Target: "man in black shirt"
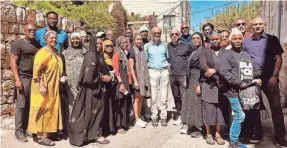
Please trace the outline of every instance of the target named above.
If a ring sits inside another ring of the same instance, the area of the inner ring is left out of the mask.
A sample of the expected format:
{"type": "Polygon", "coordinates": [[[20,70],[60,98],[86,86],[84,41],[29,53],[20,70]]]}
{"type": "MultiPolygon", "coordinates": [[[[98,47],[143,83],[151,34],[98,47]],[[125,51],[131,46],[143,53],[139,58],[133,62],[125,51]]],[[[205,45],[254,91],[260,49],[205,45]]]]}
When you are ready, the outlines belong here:
{"type": "Polygon", "coordinates": [[[180,34],[180,33],[177,29],[173,29],[170,34],[170,35],[172,42],[168,44],[168,53],[169,57],[168,60],[170,64],[170,82],[176,108],[176,109],[178,113],[178,118],[174,123],[174,125],[180,125],[182,122],[180,117],[180,113],[182,106],[182,98],[186,84],[186,78],[187,60],[190,55],[195,49],[190,45],[185,44],[184,42],[179,40],[180,34]]]}
{"type": "Polygon", "coordinates": [[[25,134],[27,127],[28,127],[29,109],[30,90],[33,71],[33,65],[34,57],[39,48],[41,47],[35,39],[36,27],[31,24],[27,24],[25,28],[25,34],[26,34],[25,38],[18,40],[13,44],[10,52],[11,66],[12,71],[14,75],[17,99],[16,105],[15,126],[15,135],[18,140],[24,142],[28,141],[25,134]]]}

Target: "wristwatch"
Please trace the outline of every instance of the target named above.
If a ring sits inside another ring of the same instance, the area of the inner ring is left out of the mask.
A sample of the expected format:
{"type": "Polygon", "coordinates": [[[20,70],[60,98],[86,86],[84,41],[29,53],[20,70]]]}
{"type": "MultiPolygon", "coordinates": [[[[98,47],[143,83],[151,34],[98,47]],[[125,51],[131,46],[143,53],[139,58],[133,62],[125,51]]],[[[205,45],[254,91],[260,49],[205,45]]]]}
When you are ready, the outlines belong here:
{"type": "Polygon", "coordinates": [[[277,72],[273,72],[272,76],[273,75],[274,76],[278,76],[278,73],[277,72]]]}

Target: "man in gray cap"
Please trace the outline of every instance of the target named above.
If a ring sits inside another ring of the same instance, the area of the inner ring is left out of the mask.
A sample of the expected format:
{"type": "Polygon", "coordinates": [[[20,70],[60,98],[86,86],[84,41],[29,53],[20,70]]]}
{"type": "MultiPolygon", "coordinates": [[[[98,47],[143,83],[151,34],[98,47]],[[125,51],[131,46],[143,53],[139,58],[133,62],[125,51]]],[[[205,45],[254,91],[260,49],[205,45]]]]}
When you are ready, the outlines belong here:
{"type": "Polygon", "coordinates": [[[143,43],[145,44],[149,42],[148,35],[149,29],[146,25],[142,25],[140,28],[140,33],[143,39],[143,43]]]}

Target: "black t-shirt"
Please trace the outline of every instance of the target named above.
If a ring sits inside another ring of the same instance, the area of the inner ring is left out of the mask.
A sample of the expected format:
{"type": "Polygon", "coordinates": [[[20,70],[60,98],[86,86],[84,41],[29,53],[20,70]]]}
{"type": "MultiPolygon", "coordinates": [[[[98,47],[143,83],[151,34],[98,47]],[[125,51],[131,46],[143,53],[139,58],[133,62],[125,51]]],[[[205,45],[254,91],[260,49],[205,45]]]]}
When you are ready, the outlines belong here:
{"type": "Polygon", "coordinates": [[[38,42],[34,41],[30,41],[29,39],[25,38],[23,39],[17,40],[12,46],[10,53],[15,55],[19,57],[18,63],[17,63],[20,77],[32,77],[33,71],[33,67],[34,57],[36,53],[41,47],[38,42]]]}

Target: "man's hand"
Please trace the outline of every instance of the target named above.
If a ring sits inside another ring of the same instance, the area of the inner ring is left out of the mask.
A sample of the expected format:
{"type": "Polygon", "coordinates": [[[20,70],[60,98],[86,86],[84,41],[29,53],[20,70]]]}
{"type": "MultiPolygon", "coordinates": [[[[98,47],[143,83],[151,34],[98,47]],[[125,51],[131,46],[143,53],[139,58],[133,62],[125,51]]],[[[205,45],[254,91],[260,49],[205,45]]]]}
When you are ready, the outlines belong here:
{"type": "Polygon", "coordinates": [[[134,82],[136,83],[134,85],[136,90],[139,90],[140,88],[138,82],[134,82]]]}
{"type": "Polygon", "coordinates": [[[19,89],[20,90],[24,89],[23,88],[22,82],[19,80],[17,81],[15,81],[15,87],[19,89]]]}
{"type": "Polygon", "coordinates": [[[210,77],[216,73],[216,70],[214,69],[207,69],[206,73],[205,71],[205,76],[209,78],[210,77]]]}
{"type": "Polygon", "coordinates": [[[255,83],[260,86],[262,85],[262,80],[260,79],[256,79],[252,80],[252,83],[255,83]]]}
{"type": "Polygon", "coordinates": [[[111,77],[107,75],[105,75],[101,77],[101,80],[105,82],[110,82],[111,81],[111,77]]]}
{"type": "Polygon", "coordinates": [[[267,87],[268,85],[268,89],[273,90],[275,89],[278,82],[278,77],[276,76],[271,76],[271,77],[268,82],[267,87]]]}

